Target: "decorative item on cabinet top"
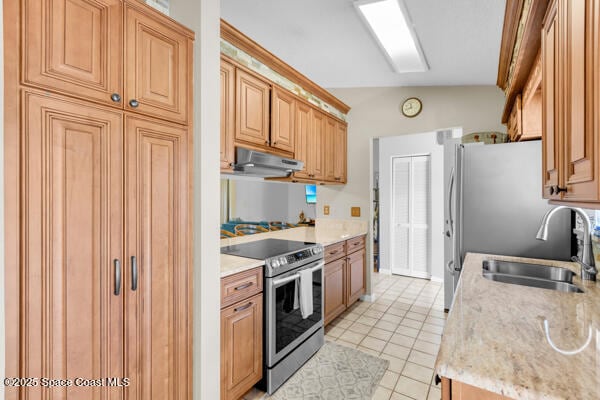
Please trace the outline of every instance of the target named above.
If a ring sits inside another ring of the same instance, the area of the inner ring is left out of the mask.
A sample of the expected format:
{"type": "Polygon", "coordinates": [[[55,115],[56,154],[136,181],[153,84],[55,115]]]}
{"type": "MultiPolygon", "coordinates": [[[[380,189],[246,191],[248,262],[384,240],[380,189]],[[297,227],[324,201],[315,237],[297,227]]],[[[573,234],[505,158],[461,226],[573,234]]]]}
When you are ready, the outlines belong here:
{"type": "Polygon", "coordinates": [[[464,135],[461,139],[461,143],[472,143],[481,142],[487,144],[491,144],[508,143],[508,134],[500,132],[477,132],[464,135]]]}

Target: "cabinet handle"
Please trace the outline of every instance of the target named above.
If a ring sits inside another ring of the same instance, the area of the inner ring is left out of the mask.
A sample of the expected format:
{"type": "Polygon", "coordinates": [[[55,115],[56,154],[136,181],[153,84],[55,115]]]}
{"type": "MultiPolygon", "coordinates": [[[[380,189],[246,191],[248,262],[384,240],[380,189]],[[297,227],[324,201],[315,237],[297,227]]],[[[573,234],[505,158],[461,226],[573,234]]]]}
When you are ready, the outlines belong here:
{"type": "Polygon", "coordinates": [[[118,296],[120,294],[121,278],[121,267],[120,260],[115,258],[113,262],[114,266],[114,295],[118,296]]]}
{"type": "Polygon", "coordinates": [[[561,192],[567,192],[567,188],[562,188],[557,185],[556,185],[555,189],[555,193],[558,194],[561,192]]]}
{"type": "Polygon", "coordinates": [[[328,254],[333,255],[338,253],[338,250],[333,250],[335,251],[332,251],[328,254]]]}
{"type": "Polygon", "coordinates": [[[241,290],[245,289],[253,285],[253,282],[249,282],[245,284],[234,288],[234,290],[238,291],[241,290]]]}
{"type": "Polygon", "coordinates": [[[273,141],[273,145],[277,145],[277,144],[276,140],[274,143],[273,141]]]}
{"type": "Polygon", "coordinates": [[[554,194],[554,186],[552,186],[549,188],[549,192],[551,196],[552,195],[554,194]]]}
{"type": "Polygon", "coordinates": [[[341,179],[341,177],[335,177],[336,182],[337,181],[340,181],[341,179]]]}
{"type": "Polygon", "coordinates": [[[113,102],[117,102],[117,103],[121,101],[121,97],[118,93],[114,93],[111,95],[111,99],[113,102]]]}
{"type": "Polygon", "coordinates": [[[139,102],[135,99],[133,99],[129,101],[129,105],[134,108],[137,108],[139,106],[139,102]]]}
{"type": "Polygon", "coordinates": [[[252,301],[251,303],[250,301],[249,303],[245,305],[234,309],[234,312],[237,312],[242,311],[246,309],[247,309],[253,305],[252,301]]]}
{"type": "Polygon", "coordinates": [[[137,261],[136,256],[131,256],[131,266],[132,282],[131,287],[132,291],[133,291],[137,290],[138,282],[138,274],[137,261]]]}

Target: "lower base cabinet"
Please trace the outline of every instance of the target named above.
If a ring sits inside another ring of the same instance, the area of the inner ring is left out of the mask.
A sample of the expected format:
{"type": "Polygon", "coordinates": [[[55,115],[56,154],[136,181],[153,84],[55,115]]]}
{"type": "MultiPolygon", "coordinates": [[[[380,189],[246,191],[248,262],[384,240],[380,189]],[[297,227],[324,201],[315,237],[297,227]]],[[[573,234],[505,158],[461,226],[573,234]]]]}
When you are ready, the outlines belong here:
{"type": "Polygon", "coordinates": [[[366,263],[365,236],[361,236],[347,241],[330,245],[325,248],[324,291],[325,315],[324,320],[325,326],[329,323],[354,303],[365,293],[366,263]]]}
{"type": "Polygon", "coordinates": [[[510,398],[473,386],[463,383],[459,381],[442,378],[442,400],[510,400],[510,398]]]}
{"type": "Polygon", "coordinates": [[[222,291],[221,332],[221,400],[236,400],[240,398],[262,379],[263,357],[263,301],[261,269],[249,271],[223,278],[221,285],[222,291]]]}

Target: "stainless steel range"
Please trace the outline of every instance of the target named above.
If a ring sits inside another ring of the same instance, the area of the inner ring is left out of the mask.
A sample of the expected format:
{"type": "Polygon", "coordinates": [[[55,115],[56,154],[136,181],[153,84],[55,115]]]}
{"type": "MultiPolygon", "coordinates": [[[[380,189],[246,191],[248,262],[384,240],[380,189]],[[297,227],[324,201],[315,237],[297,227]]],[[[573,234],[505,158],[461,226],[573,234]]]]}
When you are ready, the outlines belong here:
{"type": "Polygon", "coordinates": [[[263,379],[260,386],[271,395],[324,344],[323,313],[323,248],[320,244],[274,239],[264,239],[258,241],[220,248],[222,253],[244,257],[265,260],[264,305],[265,314],[264,321],[264,364],[263,379]],[[302,304],[312,303],[312,313],[308,314],[302,304]],[[309,293],[301,293],[303,289],[309,287],[309,293]],[[304,279],[308,279],[308,282],[300,283],[304,279]],[[310,275],[306,271],[312,271],[310,275]]]}

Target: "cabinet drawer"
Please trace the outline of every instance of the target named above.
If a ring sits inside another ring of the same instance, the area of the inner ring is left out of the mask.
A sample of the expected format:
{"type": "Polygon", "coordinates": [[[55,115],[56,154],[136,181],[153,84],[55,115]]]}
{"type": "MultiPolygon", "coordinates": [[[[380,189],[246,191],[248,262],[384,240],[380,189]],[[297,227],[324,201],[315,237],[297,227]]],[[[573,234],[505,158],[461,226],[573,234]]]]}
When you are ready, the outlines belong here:
{"type": "Polygon", "coordinates": [[[346,243],[347,254],[350,254],[356,251],[365,247],[365,236],[362,236],[347,240],[346,243]]]}
{"type": "Polygon", "coordinates": [[[324,256],[326,264],[327,263],[342,257],[346,255],[346,242],[342,241],[343,242],[336,243],[325,247],[325,251],[324,256]]]}
{"type": "Polygon", "coordinates": [[[263,288],[263,276],[262,272],[263,268],[259,267],[254,269],[229,276],[221,279],[221,308],[226,307],[236,302],[247,298],[257,293],[262,292],[263,288]]]}

